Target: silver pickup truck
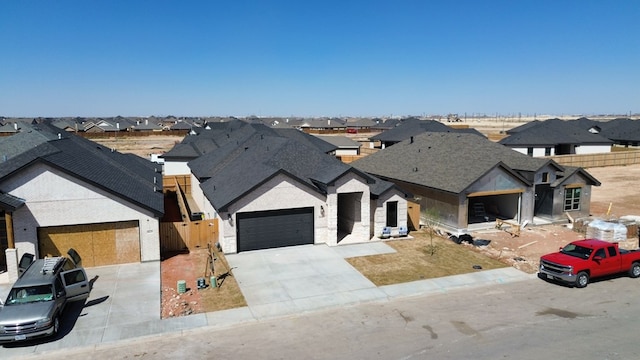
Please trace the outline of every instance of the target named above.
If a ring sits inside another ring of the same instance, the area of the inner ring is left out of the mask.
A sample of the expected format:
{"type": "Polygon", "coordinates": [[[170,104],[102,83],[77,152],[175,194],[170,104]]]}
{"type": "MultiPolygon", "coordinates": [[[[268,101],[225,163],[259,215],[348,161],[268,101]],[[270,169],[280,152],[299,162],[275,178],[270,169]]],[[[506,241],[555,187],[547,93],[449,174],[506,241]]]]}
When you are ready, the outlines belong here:
{"type": "Polygon", "coordinates": [[[90,292],[90,285],[85,271],[80,265],[80,258],[75,250],[71,249],[68,253],[69,257],[50,257],[33,261],[33,255],[25,254],[19,264],[20,276],[13,286],[0,310],[0,343],[16,342],[43,336],[55,336],[60,328],[60,317],[67,302],[87,299],[90,292]]]}

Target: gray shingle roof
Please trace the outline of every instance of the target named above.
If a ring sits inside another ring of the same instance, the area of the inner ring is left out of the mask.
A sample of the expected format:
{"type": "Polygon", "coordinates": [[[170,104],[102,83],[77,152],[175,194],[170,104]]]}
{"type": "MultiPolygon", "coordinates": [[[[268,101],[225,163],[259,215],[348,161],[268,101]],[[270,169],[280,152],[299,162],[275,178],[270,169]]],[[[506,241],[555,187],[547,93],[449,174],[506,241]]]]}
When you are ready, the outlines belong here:
{"type": "Polygon", "coordinates": [[[351,163],[355,167],[384,179],[395,179],[415,184],[458,194],[462,192],[476,181],[495,167],[501,167],[521,179],[525,184],[529,182],[516,171],[534,172],[551,162],[546,159],[533,158],[510,149],[479,136],[462,133],[430,132],[414,136],[413,141],[406,140],[351,163]]]}
{"type": "MultiPolygon", "coordinates": [[[[10,176],[35,162],[41,162],[47,164],[106,191],[155,213],[160,216],[164,211],[164,205],[162,191],[162,177],[160,168],[155,164],[147,160],[131,154],[123,154],[111,150],[89,140],[70,134],[62,132],[59,140],[57,134],[60,130],[52,126],[39,125],[39,128],[26,137],[31,137],[49,139],[38,144],[0,163],[0,179],[10,176]]],[[[0,144],[0,152],[5,148],[0,144]]]]}
{"type": "Polygon", "coordinates": [[[209,123],[211,129],[194,129],[197,135],[187,135],[180,144],[179,143],[161,157],[167,159],[194,159],[202,155],[213,151],[229,143],[239,144],[255,134],[261,134],[267,136],[278,136],[293,139],[308,146],[326,153],[333,151],[336,147],[311,135],[305,133],[295,129],[287,128],[271,128],[261,123],[249,124],[240,120],[233,120],[228,122],[216,123],[209,123]]]}
{"type": "Polygon", "coordinates": [[[315,135],[315,137],[331,144],[338,148],[343,148],[356,149],[362,146],[359,142],[353,140],[345,136],[337,136],[319,135],[315,135]]]}
{"type": "Polygon", "coordinates": [[[349,171],[355,171],[369,181],[374,182],[369,176],[360,172],[341,162],[333,157],[291,139],[261,134],[255,134],[239,144],[230,143],[211,153],[202,156],[190,162],[189,166],[196,177],[201,180],[201,189],[217,210],[222,211],[232,203],[261,184],[279,174],[285,174],[289,176],[313,190],[322,193],[324,185],[328,185],[349,171]]]}
{"type": "Polygon", "coordinates": [[[0,193],[0,209],[12,212],[23,206],[25,204],[25,200],[6,193],[0,193]]]}
{"type": "Polygon", "coordinates": [[[422,120],[415,118],[409,118],[404,120],[398,125],[377,135],[371,137],[370,139],[375,141],[392,142],[399,142],[408,139],[412,136],[415,136],[427,132],[467,132],[482,136],[482,134],[473,129],[455,129],[435,120],[422,120]]]}
{"type": "Polygon", "coordinates": [[[640,142],[640,120],[634,120],[627,118],[618,118],[605,122],[601,122],[601,130],[600,135],[617,142],[640,142]]]}
{"type": "Polygon", "coordinates": [[[589,131],[579,127],[568,121],[557,119],[552,119],[544,121],[534,121],[508,131],[509,136],[503,139],[498,143],[508,146],[554,146],[560,144],[593,145],[609,145],[613,142],[602,135],[590,133],[589,131]]]}

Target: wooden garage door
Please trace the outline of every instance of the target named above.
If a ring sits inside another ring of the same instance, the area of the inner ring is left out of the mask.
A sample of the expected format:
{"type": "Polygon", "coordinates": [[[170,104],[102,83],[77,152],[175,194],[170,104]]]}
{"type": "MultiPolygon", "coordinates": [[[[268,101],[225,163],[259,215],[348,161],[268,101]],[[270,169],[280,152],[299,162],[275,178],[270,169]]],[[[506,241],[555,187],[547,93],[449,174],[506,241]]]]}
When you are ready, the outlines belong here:
{"type": "Polygon", "coordinates": [[[39,253],[41,257],[49,255],[54,256],[65,255],[69,248],[73,248],[81,255],[83,266],[87,267],[118,264],[125,263],[140,262],[140,245],[138,225],[137,221],[106,223],[68,226],[44,227],[38,229],[38,237],[39,253]]]}
{"type": "Polygon", "coordinates": [[[241,213],[237,213],[237,244],[238,252],[307,244],[314,244],[314,236],[313,208],[299,208],[282,210],[241,213]]]}

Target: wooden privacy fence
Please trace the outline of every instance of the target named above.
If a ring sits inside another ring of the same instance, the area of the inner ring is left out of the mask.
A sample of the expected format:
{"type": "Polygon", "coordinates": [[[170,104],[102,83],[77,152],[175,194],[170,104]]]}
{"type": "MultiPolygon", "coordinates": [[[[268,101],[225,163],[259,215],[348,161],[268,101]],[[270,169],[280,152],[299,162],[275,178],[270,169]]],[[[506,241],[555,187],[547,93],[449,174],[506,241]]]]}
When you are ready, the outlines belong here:
{"type": "Polygon", "coordinates": [[[590,154],[586,154],[558,155],[549,157],[561,165],[587,168],[592,167],[618,166],[640,164],[640,150],[630,150],[628,151],[617,151],[608,153],[590,154]]]}
{"type": "Polygon", "coordinates": [[[187,220],[183,222],[168,222],[160,223],[161,247],[161,252],[169,252],[189,250],[193,250],[201,248],[206,248],[208,244],[215,244],[218,240],[218,219],[211,219],[199,221],[191,221],[187,220]]]}
{"type": "Polygon", "coordinates": [[[160,243],[162,252],[171,252],[189,250],[194,250],[200,248],[206,248],[208,244],[215,244],[218,240],[218,219],[207,219],[192,221],[188,207],[185,201],[186,194],[190,194],[191,190],[190,176],[166,176],[163,178],[164,190],[166,192],[172,191],[177,193],[176,198],[181,215],[182,221],[178,222],[160,222],[160,243]]]}

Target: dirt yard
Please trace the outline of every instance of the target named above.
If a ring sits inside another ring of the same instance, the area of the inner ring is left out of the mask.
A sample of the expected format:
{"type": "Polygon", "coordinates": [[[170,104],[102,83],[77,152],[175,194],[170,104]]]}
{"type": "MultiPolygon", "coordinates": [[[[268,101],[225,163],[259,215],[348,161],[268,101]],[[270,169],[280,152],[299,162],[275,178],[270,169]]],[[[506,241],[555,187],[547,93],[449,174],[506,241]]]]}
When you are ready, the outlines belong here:
{"type": "Polygon", "coordinates": [[[216,280],[216,286],[211,286],[211,274],[208,270],[208,249],[199,249],[186,253],[172,254],[163,260],[161,264],[161,285],[162,291],[161,318],[168,318],[206,312],[217,311],[245,306],[247,305],[223,255],[216,252],[214,264],[216,280]],[[186,284],[186,293],[178,293],[177,281],[184,280],[186,284]],[[204,278],[206,287],[198,290],[197,283],[198,278],[204,278]]]}
{"type": "MultiPolygon", "coordinates": [[[[559,225],[548,225],[550,226],[526,227],[519,237],[513,237],[505,231],[485,231],[475,232],[471,234],[475,239],[484,239],[491,240],[491,244],[484,249],[490,257],[498,257],[516,268],[529,273],[536,273],[540,255],[554,251],[568,242],[584,238],[583,234],[573,231],[570,227],[559,225]]],[[[608,220],[614,220],[626,215],[640,216],[640,192],[636,187],[640,178],[640,165],[627,166],[605,167],[587,169],[588,172],[603,184],[598,187],[592,187],[591,202],[591,213],[592,217],[608,220]]]]}

